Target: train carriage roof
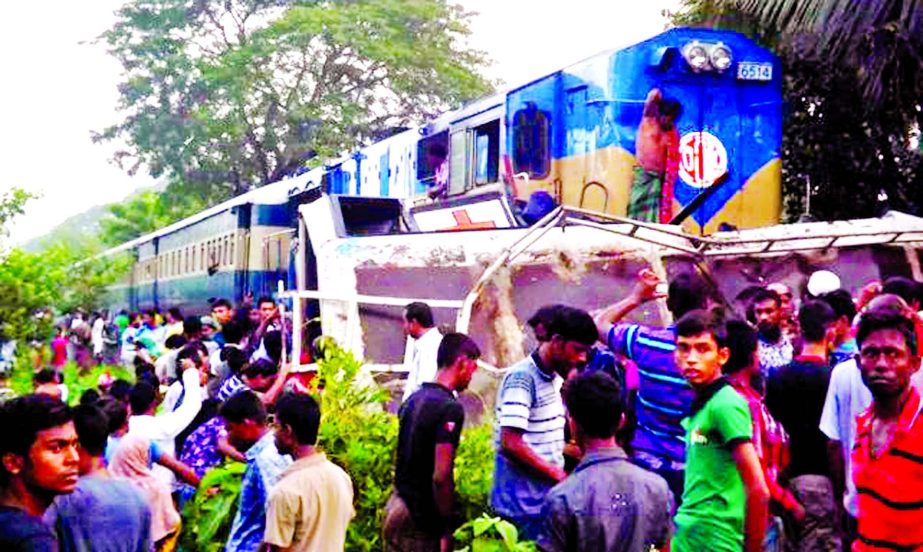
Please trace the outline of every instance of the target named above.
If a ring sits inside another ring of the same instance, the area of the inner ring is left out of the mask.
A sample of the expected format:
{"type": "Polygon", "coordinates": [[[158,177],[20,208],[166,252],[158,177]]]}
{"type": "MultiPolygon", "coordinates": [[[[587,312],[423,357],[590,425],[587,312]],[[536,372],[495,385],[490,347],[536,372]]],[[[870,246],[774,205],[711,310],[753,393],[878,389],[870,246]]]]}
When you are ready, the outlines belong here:
{"type": "Polygon", "coordinates": [[[101,255],[111,255],[130,250],[137,246],[187,227],[238,206],[251,204],[260,205],[279,205],[289,202],[289,192],[296,188],[303,188],[312,178],[313,170],[305,173],[257,188],[228,200],[156,231],[141,236],[135,239],[105,251],[101,255]]]}

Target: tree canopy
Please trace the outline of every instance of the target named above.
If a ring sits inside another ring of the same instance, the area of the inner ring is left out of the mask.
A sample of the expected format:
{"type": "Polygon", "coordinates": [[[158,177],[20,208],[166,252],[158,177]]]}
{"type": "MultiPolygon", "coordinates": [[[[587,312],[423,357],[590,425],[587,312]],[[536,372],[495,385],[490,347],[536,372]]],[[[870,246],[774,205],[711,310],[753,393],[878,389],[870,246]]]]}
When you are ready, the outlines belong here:
{"type": "MultiPolygon", "coordinates": [[[[27,252],[17,248],[2,252],[0,263],[0,340],[16,340],[45,339],[50,334],[54,311],[65,312],[78,307],[88,310],[100,307],[104,299],[105,289],[123,275],[130,265],[129,260],[121,256],[99,257],[100,244],[91,238],[76,241],[56,242],[37,252],[27,252]]],[[[35,196],[18,188],[14,188],[0,197],[0,234],[7,235],[8,226],[15,217],[24,213],[27,202],[35,196]]]]}
{"type": "Polygon", "coordinates": [[[802,56],[818,60],[827,59],[854,69],[867,109],[886,108],[892,102],[900,110],[915,109],[923,92],[923,0],[863,0],[857,3],[840,0],[714,0],[716,5],[745,14],[766,27],[775,28],[787,43],[796,45],[802,56]]]}
{"type": "Polygon", "coordinates": [[[879,42],[883,32],[906,38],[918,28],[919,13],[901,18],[895,6],[920,11],[920,2],[879,0],[863,2],[869,13],[849,15],[843,11],[859,11],[845,2],[822,0],[791,1],[785,0],[684,0],[682,10],[673,17],[676,24],[710,26],[737,30],[756,38],[780,57],[783,65],[783,192],[787,220],[794,220],[804,215],[809,203],[811,217],[826,220],[872,217],[888,207],[920,215],[923,204],[923,161],[917,137],[921,120],[920,46],[911,52],[906,41],[879,42]],[[887,66],[903,68],[900,83],[889,81],[889,69],[870,69],[887,66]],[[858,56],[871,42],[876,44],[873,58],[858,56]],[[805,198],[810,189],[810,202],[805,198]]]}
{"type": "Polygon", "coordinates": [[[117,23],[101,37],[123,66],[125,78],[119,86],[121,122],[94,135],[97,140],[114,140],[127,145],[116,154],[116,161],[130,172],[145,169],[155,176],[166,175],[175,189],[196,194],[211,203],[276,180],[321,159],[336,155],[384,132],[418,122],[460,102],[483,95],[492,87],[477,71],[486,63],[482,53],[466,47],[468,14],[443,0],[131,0],[119,10],[117,23]]]}
{"type": "Polygon", "coordinates": [[[114,246],[154,231],[201,210],[207,207],[204,201],[193,195],[185,195],[174,193],[162,193],[152,190],[146,190],[127,199],[121,203],[109,206],[109,213],[99,220],[100,230],[99,237],[104,245],[114,246]]]}

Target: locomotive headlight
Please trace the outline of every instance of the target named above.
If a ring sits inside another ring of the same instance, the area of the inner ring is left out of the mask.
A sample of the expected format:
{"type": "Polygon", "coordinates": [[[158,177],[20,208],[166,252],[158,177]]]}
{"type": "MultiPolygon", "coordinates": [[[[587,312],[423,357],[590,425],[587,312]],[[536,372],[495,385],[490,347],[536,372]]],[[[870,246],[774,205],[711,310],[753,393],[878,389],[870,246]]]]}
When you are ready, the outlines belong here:
{"type": "Polygon", "coordinates": [[[722,72],[728,69],[732,63],[732,55],[730,49],[723,44],[719,43],[712,48],[710,55],[710,60],[711,64],[717,71],[722,72]]]}
{"type": "Polygon", "coordinates": [[[706,47],[702,44],[696,41],[695,41],[685,46],[683,50],[683,55],[690,67],[696,72],[706,70],[709,64],[709,56],[706,47]]]}

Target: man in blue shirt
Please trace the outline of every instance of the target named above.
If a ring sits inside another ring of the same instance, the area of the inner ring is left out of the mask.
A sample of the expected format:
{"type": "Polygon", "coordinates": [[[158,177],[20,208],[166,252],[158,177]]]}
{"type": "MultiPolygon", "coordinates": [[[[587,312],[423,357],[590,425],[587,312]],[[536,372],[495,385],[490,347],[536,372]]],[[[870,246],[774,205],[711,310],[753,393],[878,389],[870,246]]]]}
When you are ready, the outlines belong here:
{"type": "MultiPolygon", "coordinates": [[[[639,385],[636,406],[637,427],[631,445],[633,460],[643,467],[660,475],[666,480],[678,504],[682,496],[685,461],[685,431],[680,422],[689,415],[694,393],[677,367],[674,359],[675,337],[673,326],[655,327],[631,323],[618,323],[622,318],[641,305],[664,295],[658,288],[664,282],[648,268],[639,273],[638,283],[626,298],[594,313],[600,339],[614,352],[633,360],[638,367],[639,385]]],[[[709,291],[703,280],[689,274],[682,274],[670,281],[666,295],[667,306],[676,320],[692,310],[704,308],[708,305],[709,291]]]]}
{"type": "Polygon", "coordinates": [[[622,421],[622,392],[618,382],[603,372],[585,372],[570,380],[565,389],[565,399],[574,435],[585,455],[572,474],[548,493],[543,510],[544,523],[538,541],[539,548],[545,552],[574,552],[591,549],[613,552],[628,552],[664,548],[668,543],[672,529],[672,500],[667,484],[662,478],[631,463],[623,449],[616,444],[615,432],[622,421]]]}
{"type": "Polygon", "coordinates": [[[277,449],[273,432],[268,428],[266,410],[257,395],[251,391],[241,391],[230,397],[221,407],[220,414],[224,420],[230,442],[240,450],[246,450],[247,467],[243,477],[238,510],[233,522],[226,548],[226,552],[258,552],[263,539],[265,529],[268,492],[281,476],[282,472],[292,463],[291,457],[280,453],[277,449]]]}

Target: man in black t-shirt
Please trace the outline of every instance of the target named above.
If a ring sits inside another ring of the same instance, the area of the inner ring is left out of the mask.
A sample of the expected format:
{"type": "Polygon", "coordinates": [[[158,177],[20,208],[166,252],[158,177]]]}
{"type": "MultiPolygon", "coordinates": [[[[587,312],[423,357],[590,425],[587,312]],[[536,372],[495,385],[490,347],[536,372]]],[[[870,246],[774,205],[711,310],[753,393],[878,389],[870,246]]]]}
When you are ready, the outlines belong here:
{"type": "Polygon", "coordinates": [[[799,309],[799,322],[804,343],[801,354],[795,357],[791,363],[772,374],[767,384],[765,404],[773,418],[783,425],[790,438],[790,464],[785,474],[789,481],[788,486],[805,510],[805,519],[797,519],[789,525],[791,541],[797,550],[840,550],[840,538],[834,523],[836,509],[827,450],[827,441],[820,429],[820,422],[830,378],[831,369],[828,360],[835,333],[836,313],[825,301],[809,301],[799,309]]]}
{"type": "Polygon", "coordinates": [[[383,529],[386,552],[421,552],[450,550],[451,541],[454,482],[453,471],[455,454],[464,420],[463,408],[456,398],[456,394],[466,389],[476,368],[480,352],[476,344],[464,334],[451,333],[444,336],[437,352],[437,372],[435,381],[424,384],[403,403],[400,412],[400,424],[395,481],[395,491],[387,504],[383,529]]]}
{"type": "Polygon", "coordinates": [[[30,395],[9,401],[0,406],[0,425],[3,429],[0,439],[0,550],[5,552],[26,551],[35,552],[54,551],[58,549],[57,540],[50,527],[44,524],[42,516],[56,495],[73,492],[78,482],[79,473],[77,445],[78,441],[70,409],[60,401],[44,395],[30,395]]]}

